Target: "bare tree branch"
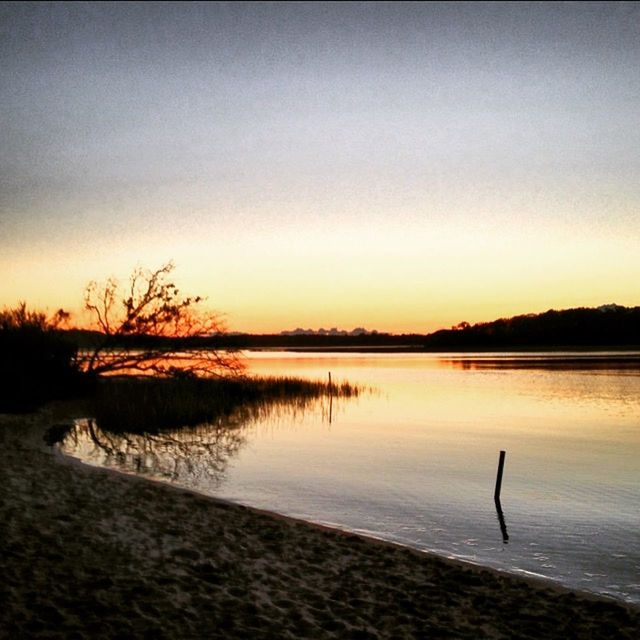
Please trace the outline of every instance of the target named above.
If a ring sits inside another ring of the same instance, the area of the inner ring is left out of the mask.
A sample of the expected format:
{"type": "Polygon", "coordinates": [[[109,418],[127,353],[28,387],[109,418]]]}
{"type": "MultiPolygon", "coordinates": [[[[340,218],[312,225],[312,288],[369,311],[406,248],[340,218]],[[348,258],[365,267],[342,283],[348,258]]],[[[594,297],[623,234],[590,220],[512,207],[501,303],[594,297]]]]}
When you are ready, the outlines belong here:
{"type": "Polygon", "coordinates": [[[84,304],[101,334],[101,340],[92,350],[79,356],[79,364],[82,370],[92,374],[129,373],[163,376],[189,375],[207,377],[241,374],[245,367],[236,353],[210,348],[193,349],[194,339],[212,338],[226,332],[224,324],[217,314],[200,311],[196,306],[205,300],[199,296],[181,298],[175,284],[167,280],[175,266],[170,262],[153,271],[137,268],[131,274],[124,298],[119,300],[119,283],[111,278],[101,285],[92,280],[84,291],[84,304]]]}

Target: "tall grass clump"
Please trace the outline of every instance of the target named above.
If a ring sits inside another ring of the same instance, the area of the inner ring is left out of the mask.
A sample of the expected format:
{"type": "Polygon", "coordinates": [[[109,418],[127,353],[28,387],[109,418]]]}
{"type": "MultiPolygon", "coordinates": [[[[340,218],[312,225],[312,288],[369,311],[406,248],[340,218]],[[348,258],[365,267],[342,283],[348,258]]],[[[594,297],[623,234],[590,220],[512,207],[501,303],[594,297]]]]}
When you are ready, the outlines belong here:
{"type": "Polygon", "coordinates": [[[175,378],[114,377],[101,380],[91,398],[90,409],[101,429],[117,433],[156,433],[161,430],[225,420],[240,410],[255,417],[276,405],[286,405],[302,409],[316,399],[328,395],[347,398],[357,396],[360,391],[359,387],[346,383],[329,385],[324,382],[285,377],[175,378]]]}

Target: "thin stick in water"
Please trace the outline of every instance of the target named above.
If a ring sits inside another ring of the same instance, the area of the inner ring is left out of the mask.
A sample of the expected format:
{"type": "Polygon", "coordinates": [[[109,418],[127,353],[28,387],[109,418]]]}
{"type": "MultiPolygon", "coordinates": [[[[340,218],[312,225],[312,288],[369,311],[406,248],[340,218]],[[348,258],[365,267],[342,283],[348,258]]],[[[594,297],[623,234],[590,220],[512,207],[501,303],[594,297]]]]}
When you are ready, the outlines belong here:
{"type": "Polygon", "coordinates": [[[494,496],[494,500],[499,501],[500,499],[501,487],[502,483],[504,464],[506,453],[505,451],[500,451],[499,461],[496,482],[494,496]]]}

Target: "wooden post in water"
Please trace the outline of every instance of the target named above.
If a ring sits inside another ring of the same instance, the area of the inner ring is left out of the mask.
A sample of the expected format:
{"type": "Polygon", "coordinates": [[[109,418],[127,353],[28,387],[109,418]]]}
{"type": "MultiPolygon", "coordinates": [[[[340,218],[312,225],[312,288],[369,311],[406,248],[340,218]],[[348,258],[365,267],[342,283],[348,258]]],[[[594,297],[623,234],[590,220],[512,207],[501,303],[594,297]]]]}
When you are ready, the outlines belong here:
{"type": "Polygon", "coordinates": [[[500,502],[500,497],[502,480],[503,476],[504,464],[506,453],[505,451],[500,451],[499,461],[496,482],[494,496],[494,500],[500,502]]]}
{"type": "Polygon", "coordinates": [[[328,375],[328,382],[330,399],[329,410],[329,424],[333,423],[332,422],[332,405],[333,391],[332,384],[331,373],[329,370],[328,375]]]}

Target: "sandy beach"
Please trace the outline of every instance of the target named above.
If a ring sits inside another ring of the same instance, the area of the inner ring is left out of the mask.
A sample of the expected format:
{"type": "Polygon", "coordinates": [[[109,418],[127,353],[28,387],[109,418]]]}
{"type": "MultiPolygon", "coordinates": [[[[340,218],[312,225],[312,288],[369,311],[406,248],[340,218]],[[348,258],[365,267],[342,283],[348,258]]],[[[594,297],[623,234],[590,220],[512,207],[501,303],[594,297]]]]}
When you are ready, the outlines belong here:
{"type": "Polygon", "coordinates": [[[52,407],[32,416],[0,416],[0,624],[1,638],[504,638],[640,638],[640,608],[527,580],[237,506],[160,484],[82,465],[57,454],[42,441],[45,430],[60,418],[52,407]]]}

